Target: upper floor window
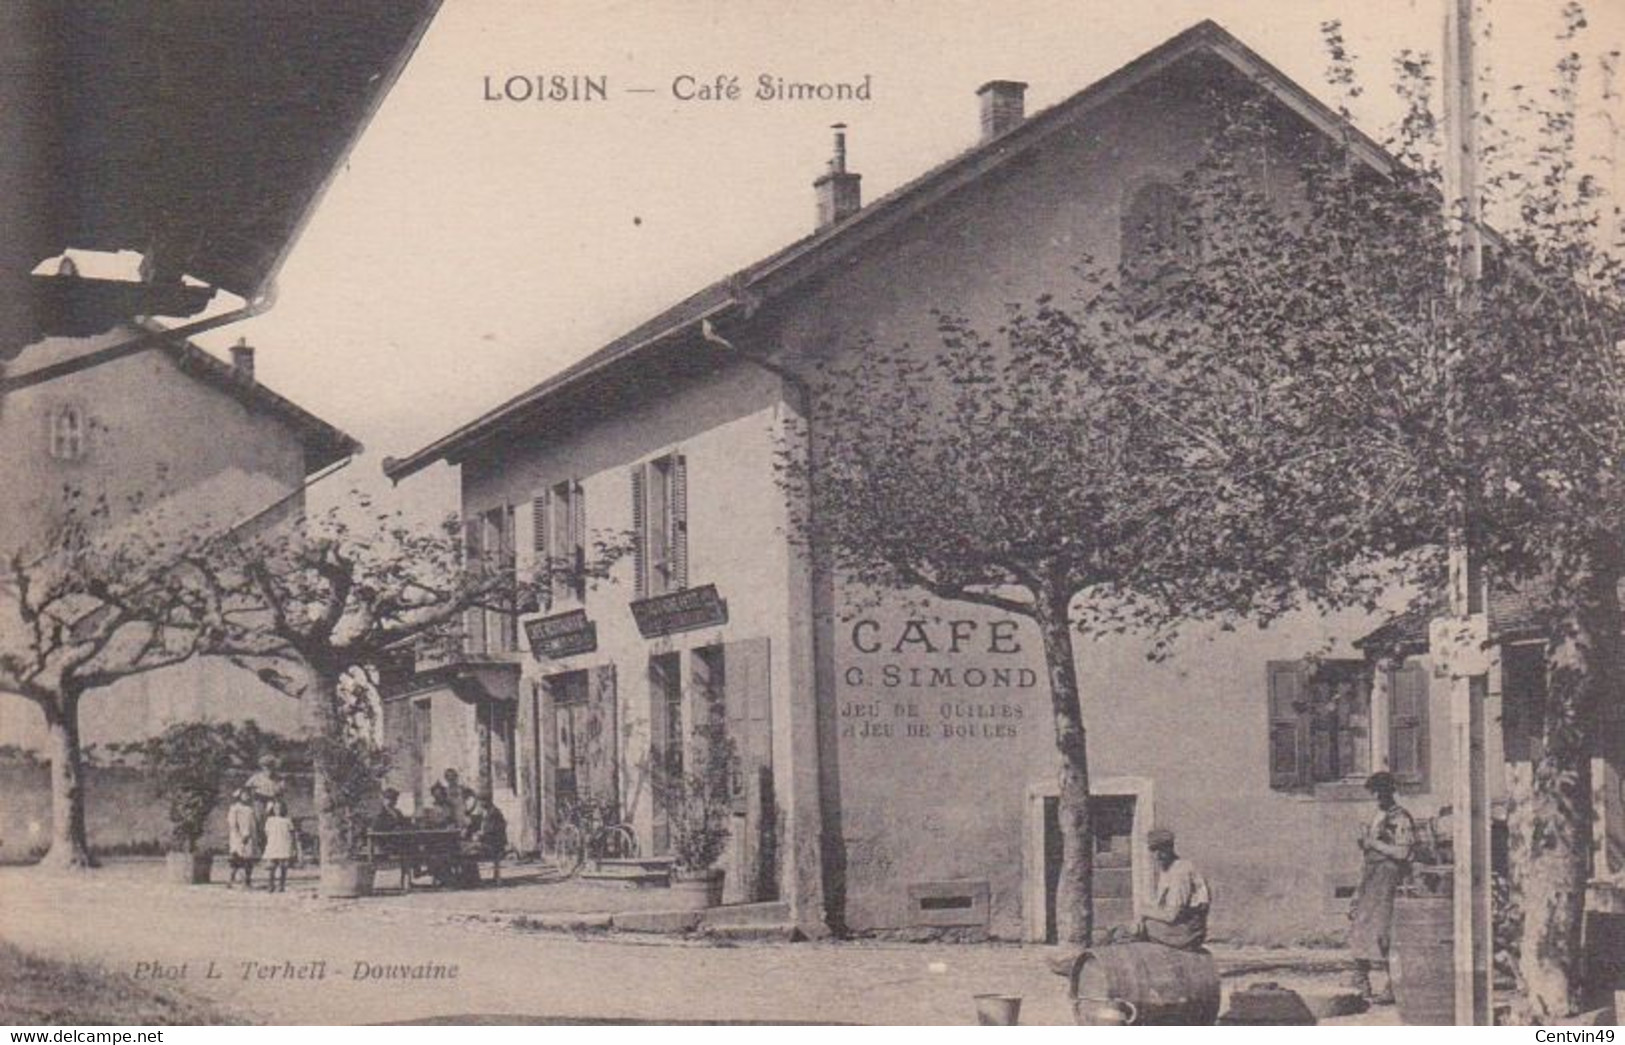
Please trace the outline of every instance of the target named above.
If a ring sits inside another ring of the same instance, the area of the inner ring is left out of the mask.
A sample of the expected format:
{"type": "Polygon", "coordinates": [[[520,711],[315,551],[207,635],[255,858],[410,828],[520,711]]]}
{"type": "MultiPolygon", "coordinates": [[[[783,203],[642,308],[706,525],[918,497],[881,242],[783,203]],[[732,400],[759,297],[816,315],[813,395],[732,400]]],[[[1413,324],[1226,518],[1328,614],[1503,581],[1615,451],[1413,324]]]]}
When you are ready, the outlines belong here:
{"type": "Polygon", "coordinates": [[[686,481],[686,461],[682,455],[674,453],[634,467],[632,474],[632,488],[635,552],[636,594],[639,598],[681,590],[688,586],[688,535],[686,481]]]}
{"type": "Polygon", "coordinates": [[[1149,182],[1136,189],[1124,207],[1121,232],[1121,276],[1126,294],[1141,307],[1154,306],[1157,293],[1166,290],[1175,278],[1188,271],[1198,258],[1199,243],[1190,207],[1176,188],[1164,182],[1149,182]]]}
{"type": "Polygon", "coordinates": [[[87,445],[87,427],[83,409],[76,405],[63,405],[52,411],[49,420],[49,452],[54,459],[66,461],[78,461],[84,457],[87,445]]]}
{"type": "Polygon", "coordinates": [[[559,483],[545,489],[532,500],[533,554],[547,586],[542,596],[549,602],[573,598],[579,600],[584,599],[586,584],[586,501],[581,482],[572,480],[559,483]]]}
{"type": "MultiPolygon", "coordinates": [[[[508,583],[509,591],[516,586],[517,572],[513,534],[514,509],[509,506],[499,506],[464,520],[468,559],[471,565],[500,573],[508,583]]],[[[471,653],[510,652],[517,649],[517,621],[512,607],[506,608],[493,604],[469,610],[465,618],[465,649],[471,653]]]]}

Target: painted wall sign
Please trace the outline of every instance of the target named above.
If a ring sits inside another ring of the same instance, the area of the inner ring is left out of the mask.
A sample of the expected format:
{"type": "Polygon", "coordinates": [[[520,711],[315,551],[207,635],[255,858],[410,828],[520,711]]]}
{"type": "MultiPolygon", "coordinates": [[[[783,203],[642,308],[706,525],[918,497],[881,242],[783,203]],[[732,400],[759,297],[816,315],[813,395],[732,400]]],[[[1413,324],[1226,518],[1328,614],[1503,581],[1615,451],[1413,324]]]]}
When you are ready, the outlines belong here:
{"type": "Polygon", "coordinates": [[[579,609],[564,613],[525,622],[526,635],[533,655],[539,660],[560,658],[597,650],[597,632],[595,622],[588,619],[585,610],[579,609]]]}
{"type": "Polygon", "coordinates": [[[646,639],[704,627],[726,624],[728,618],[726,601],[721,599],[713,583],[631,602],[631,608],[641,635],[646,639]]]}
{"type": "Polygon", "coordinates": [[[866,616],[851,623],[846,630],[846,649],[838,669],[842,690],[838,711],[841,737],[859,740],[1013,740],[1021,736],[1029,715],[1030,694],[1037,691],[1041,677],[1024,653],[1016,620],[898,618],[884,620],[866,616]]]}

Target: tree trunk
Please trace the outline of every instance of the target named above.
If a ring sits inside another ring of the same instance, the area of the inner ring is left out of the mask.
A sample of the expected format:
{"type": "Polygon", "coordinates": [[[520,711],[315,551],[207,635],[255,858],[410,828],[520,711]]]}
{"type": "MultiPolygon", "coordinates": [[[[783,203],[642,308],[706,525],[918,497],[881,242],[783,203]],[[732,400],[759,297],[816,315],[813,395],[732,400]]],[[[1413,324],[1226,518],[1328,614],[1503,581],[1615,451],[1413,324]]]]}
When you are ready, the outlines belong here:
{"type": "Polygon", "coordinates": [[[1057,942],[1091,945],[1093,932],[1093,853],[1086,734],[1082,720],[1070,618],[1070,592],[1062,593],[1038,593],[1037,619],[1042,635],[1056,731],[1056,743],[1062,759],[1059,787],[1058,816],[1062,847],[1062,861],[1056,899],[1057,942]]]}
{"type": "Polygon", "coordinates": [[[1580,973],[1585,889],[1590,870],[1591,828],[1589,775],[1590,741],[1595,725],[1595,711],[1618,693],[1621,619],[1616,587],[1620,572],[1613,562],[1591,558],[1572,582],[1573,603],[1568,615],[1549,640],[1547,650],[1547,690],[1537,750],[1527,784],[1514,796],[1509,826],[1514,891],[1523,910],[1518,969],[1530,1017],[1541,1022],[1578,1012],[1582,1001],[1580,973]]]}
{"type": "Polygon", "coordinates": [[[344,720],[340,712],[337,674],[312,667],[312,695],[317,702],[316,727],[319,742],[314,746],[313,769],[313,800],[317,814],[317,831],[321,862],[343,859],[349,857],[348,844],[339,822],[339,811],[332,807],[330,797],[335,791],[332,779],[331,748],[344,742],[344,720]]]}
{"type": "Polygon", "coordinates": [[[51,744],[52,832],[51,846],[42,862],[46,866],[65,869],[86,869],[96,866],[89,851],[85,813],[84,772],[79,729],[79,695],[63,694],[46,712],[51,744]]]}

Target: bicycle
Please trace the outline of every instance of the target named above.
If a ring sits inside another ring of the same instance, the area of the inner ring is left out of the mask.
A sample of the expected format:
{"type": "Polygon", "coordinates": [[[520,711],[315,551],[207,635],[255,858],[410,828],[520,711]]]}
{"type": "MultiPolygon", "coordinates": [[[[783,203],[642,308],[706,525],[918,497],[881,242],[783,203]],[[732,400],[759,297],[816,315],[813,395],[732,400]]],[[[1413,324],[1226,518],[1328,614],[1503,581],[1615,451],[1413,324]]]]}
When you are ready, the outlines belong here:
{"type": "Polygon", "coordinates": [[[636,858],[639,854],[637,839],[631,827],[617,818],[605,817],[596,803],[584,802],[567,807],[564,811],[565,822],[557,829],[554,840],[555,860],[563,877],[572,877],[579,873],[589,860],[596,866],[603,860],[636,858]]]}

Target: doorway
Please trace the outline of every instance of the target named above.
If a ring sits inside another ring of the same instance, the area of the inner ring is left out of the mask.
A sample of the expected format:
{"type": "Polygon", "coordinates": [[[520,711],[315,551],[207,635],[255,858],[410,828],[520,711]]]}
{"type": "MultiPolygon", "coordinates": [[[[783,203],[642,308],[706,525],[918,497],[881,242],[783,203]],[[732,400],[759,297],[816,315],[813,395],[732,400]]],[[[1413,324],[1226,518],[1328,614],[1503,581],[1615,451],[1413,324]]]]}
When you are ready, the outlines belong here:
{"type": "MultiPolygon", "coordinates": [[[[1152,782],[1145,778],[1115,778],[1101,782],[1092,793],[1092,849],[1094,856],[1095,931],[1132,924],[1137,900],[1143,899],[1149,886],[1149,865],[1145,857],[1145,835],[1154,820],[1152,782]]],[[[1056,900],[1060,882],[1062,854],[1057,786],[1036,785],[1028,790],[1028,821],[1024,844],[1023,918],[1025,938],[1032,942],[1058,942],[1056,900]]]]}

